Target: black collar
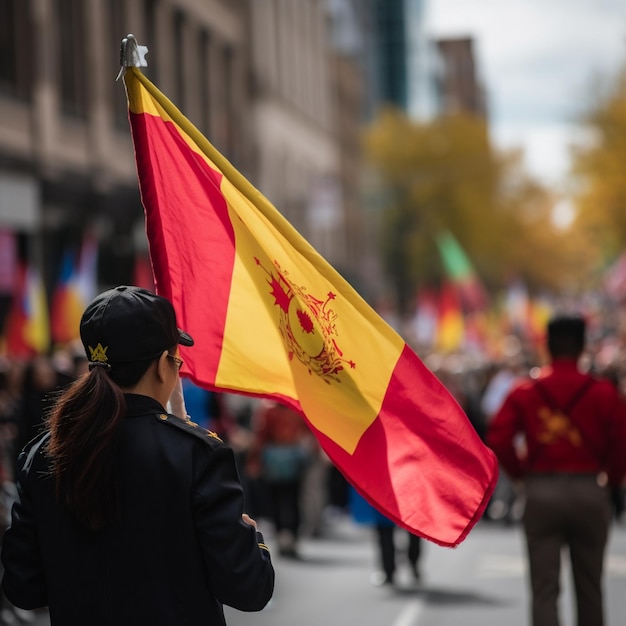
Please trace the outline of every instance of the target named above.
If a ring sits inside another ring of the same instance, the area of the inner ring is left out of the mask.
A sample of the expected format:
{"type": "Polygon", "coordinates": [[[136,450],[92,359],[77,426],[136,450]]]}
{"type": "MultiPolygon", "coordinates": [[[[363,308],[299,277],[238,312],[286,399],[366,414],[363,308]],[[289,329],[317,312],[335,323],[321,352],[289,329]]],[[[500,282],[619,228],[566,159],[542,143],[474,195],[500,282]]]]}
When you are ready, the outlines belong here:
{"type": "Polygon", "coordinates": [[[155,399],[148,396],[136,394],[124,394],[127,407],[126,416],[133,416],[167,412],[163,406],[155,399]]]}

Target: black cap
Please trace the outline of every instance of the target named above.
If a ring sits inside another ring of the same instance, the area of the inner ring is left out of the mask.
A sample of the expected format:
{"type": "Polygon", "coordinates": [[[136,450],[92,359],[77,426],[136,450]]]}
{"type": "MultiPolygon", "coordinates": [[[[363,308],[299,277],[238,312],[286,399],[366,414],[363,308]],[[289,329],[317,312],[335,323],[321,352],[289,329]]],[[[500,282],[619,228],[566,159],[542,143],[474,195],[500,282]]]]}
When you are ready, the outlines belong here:
{"type": "Polygon", "coordinates": [[[100,362],[112,365],[147,360],[155,358],[175,345],[192,346],[194,342],[191,336],[177,327],[175,312],[172,304],[166,299],[142,288],[131,286],[119,286],[98,295],[87,307],[80,322],[80,335],[89,362],[100,362]]]}

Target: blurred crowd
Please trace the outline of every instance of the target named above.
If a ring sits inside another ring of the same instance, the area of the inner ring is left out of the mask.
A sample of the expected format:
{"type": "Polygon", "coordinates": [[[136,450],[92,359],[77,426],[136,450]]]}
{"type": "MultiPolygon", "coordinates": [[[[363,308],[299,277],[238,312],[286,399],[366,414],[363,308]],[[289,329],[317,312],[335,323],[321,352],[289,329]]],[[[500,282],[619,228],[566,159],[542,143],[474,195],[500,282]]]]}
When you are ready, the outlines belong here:
{"type": "MultiPolygon", "coordinates": [[[[201,389],[184,378],[183,389],[187,412],[193,421],[214,432],[234,449],[247,497],[247,505],[251,516],[272,522],[280,555],[298,556],[298,540],[303,536],[314,537],[323,535],[328,524],[339,515],[349,515],[350,490],[345,480],[332,465],[299,414],[274,402],[201,389]]],[[[39,356],[27,361],[0,357],[0,478],[3,485],[0,512],[4,526],[8,523],[8,508],[11,504],[15,463],[20,450],[42,427],[55,394],[86,371],[87,362],[83,355],[61,350],[50,356],[39,356]]],[[[443,383],[460,404],[480,436],[484,437],[488,423],[513,385],[524,378],[536,376],[543,361],[543,355],[529,350],[513,338],[504,357],[494,361],[465,354],[422,354],[423,361],[443,383]]],[[[613,338],[590,344],[585,357],[585,368],[599,376],[608,377],[621,390],[626,390],[626,350],[613,338]]],[[[523,506],[512,483],[502,476],[486,515],[489,520],[511,523],[520,520],[523,506]]],[[[620,519],[623,514],[624,492],[614,494],[615,516],[620,519]]]]}

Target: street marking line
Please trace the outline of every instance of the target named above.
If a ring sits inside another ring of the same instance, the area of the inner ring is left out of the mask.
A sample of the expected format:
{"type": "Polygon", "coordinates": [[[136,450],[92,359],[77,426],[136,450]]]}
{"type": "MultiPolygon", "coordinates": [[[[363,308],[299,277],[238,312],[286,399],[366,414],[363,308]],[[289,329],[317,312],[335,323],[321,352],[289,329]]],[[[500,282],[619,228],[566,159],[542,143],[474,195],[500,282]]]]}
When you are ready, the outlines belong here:
{"type": "Polygon", "coordinates": [[[626,556],[622,555],[608,555],[606,558],[606,562],[605,566],[607,577],[621,577],[626,576],[626,556]]]}
{"type": "Polygon", "coordinates": [[[406,604],[402,611],[394,622],[392,626],[416,626],[420,614],[424,608],[424,601],[417,599],[406,604]]]}
{"type": "MultiPolygon", "coordinates": [[[[515,578],[527,575],[527,558],[519,556],[499,555],[493,554],[484,556],[478,561],[477,570],[477,577],[483,579],[515,578]]],[[[605,560],[605,573],[608,578],[620,578],[626,576],[626,556],[622,555],[615,555],[608,554],[605,560]]],[[[570,566],[568,557],[565,551],[562,558],[563,570],[567,571],[570,566]]]]}
{"type": "Polygon", "coordinates": [[[486,555],[479,560],[478,567],[478,578],[487,579],[514,578],[523,577],[526,573],[526,561],[525,557],[493,554],[491,555],[486,555]]]}

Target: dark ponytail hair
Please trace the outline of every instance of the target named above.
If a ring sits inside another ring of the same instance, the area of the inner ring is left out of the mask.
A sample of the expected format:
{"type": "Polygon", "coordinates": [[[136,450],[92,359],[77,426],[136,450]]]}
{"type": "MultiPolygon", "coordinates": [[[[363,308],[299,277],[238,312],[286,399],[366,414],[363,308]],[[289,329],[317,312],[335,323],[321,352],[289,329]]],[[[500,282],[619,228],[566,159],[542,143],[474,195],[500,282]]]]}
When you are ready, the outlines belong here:
{"type": "Polygon", "coordinates": [[[98,531],[120,519],[120,506],[118,496],[118,468],[116,450],[117,430],[126,412],[126,403],[121,387],[131,387],[139,381],[152,363],[152,360],[103,367],[98,364],[71,385],[58,399],[51,411],[48,422],[49,438],[47,452],[52,462],[52,471],[55,481],[57,501],[65,503],[78,522],[93,531],[98,531]]]}

